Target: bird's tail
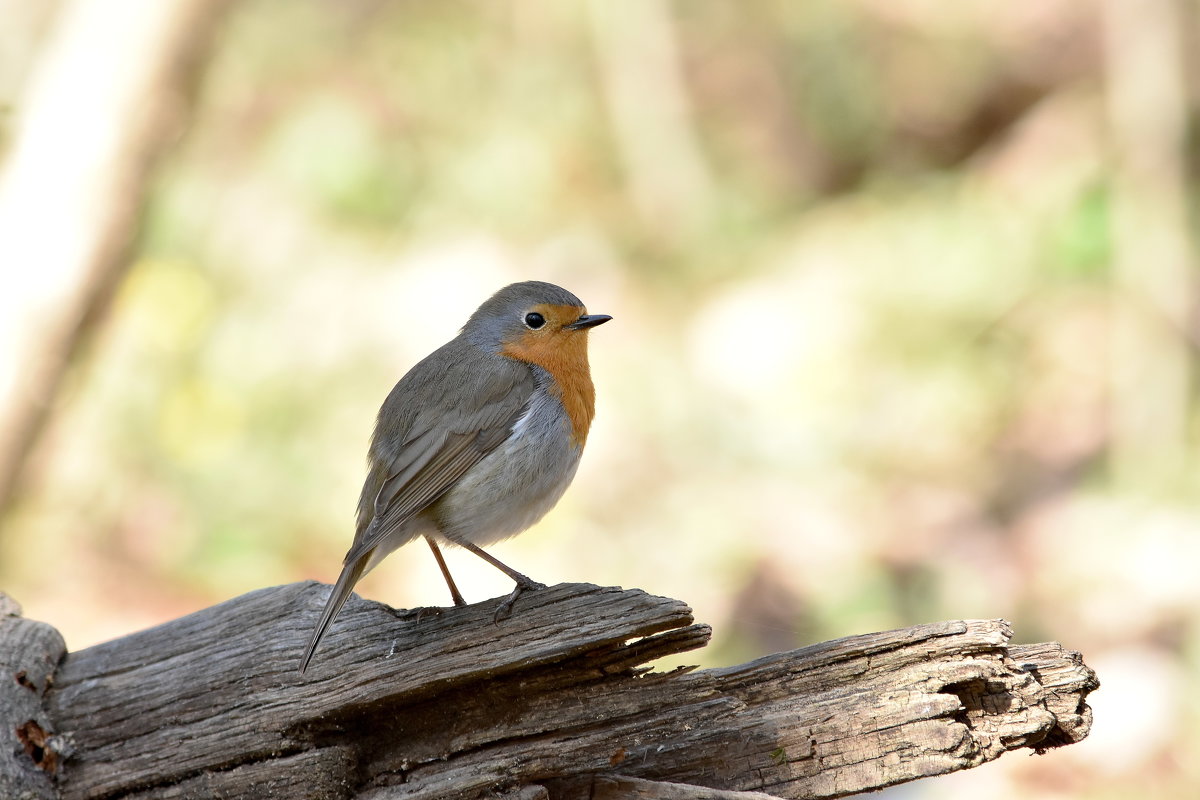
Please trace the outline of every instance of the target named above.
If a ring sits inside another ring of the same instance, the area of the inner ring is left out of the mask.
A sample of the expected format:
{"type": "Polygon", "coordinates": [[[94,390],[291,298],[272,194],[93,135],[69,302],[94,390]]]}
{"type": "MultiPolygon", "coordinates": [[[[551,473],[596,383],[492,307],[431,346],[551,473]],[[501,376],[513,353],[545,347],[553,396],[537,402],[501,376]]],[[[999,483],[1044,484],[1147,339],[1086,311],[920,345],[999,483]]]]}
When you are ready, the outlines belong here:
{"type": "Polygon", "coordinates": [[[304,673],[311,660],[316,648],[331,624],[337,616],[351,593],[354,586],[365,571],[371,556],[371,551],[344,565],[340,575],[328,598],[319,622],[310,639],[300,666],[300,673],[304,673]]]}

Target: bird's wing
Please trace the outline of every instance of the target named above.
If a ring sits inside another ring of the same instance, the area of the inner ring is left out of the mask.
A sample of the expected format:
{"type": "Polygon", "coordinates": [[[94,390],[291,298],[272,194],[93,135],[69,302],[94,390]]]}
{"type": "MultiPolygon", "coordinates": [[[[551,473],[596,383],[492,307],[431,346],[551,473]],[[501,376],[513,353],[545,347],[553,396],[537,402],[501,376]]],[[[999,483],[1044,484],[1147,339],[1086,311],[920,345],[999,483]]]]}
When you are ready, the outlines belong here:
{"type": "MultiPolygon", "coordinates": [[[[300,669],[305,671],[319,642],[343,606],[358,580],[371,567],[374,551],[409,520],[447,491],[472,467],[503,442],[526,409],[536,384],[529,368],[515,361],[488,355],[458,337],[415,366],[397,384],[382,407],[371,447],[369,472],[360,500],[356,534],[337,582],[329,596],[303,656],[300,669]]],[[[388,550],[404,542],[389,542],[388,550]]]]}
{"type": "Polygon", "coordinates": [[[348,564],[370,552],[396,530],[452,487],[466,472],[507,439],[533,393],[535,380],[527,367],[507,359],[482,358],[467,350],[438,372],[420,375],[421,364],[402,380],[402,384],[416,373],[425,380],[411,381],[407,391],[394,391],[385,403],[372,447],[371,470],[360,501],[359,526],[354,542],[344,561],[348,564]],[[404,431],[389,428],[389,421],[404,417],[404,431]],[[401,398],[407,407],[403,409],[388,408],[395,398],[401,398]]]}

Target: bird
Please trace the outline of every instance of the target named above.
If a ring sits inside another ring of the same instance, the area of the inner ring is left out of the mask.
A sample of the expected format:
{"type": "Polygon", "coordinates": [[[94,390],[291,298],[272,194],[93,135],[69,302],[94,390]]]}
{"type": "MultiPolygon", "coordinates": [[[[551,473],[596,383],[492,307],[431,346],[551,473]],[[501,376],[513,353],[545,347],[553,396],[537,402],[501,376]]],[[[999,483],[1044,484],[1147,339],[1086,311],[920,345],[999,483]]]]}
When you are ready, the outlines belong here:
{"type": "Polygon", "coordinates": [[[542,518],[558,501],[574,478],[595,412],[595,392],[587,356],[588,331],[613,317],[589,313],[573,293],[548,282],[526,281],[505,286],[480,305],[455,337],[416,364],[396,384],[380,407],[368,453],[368,471],[358,503],[355,536],[301,661],[300,672],[305,672],[319,644],[360,579],[390,553],[420,536],[427,540],[457,607],[466,604],[448,569],[438,544],[458,545],[485,560],[514,580],[515,588],[496,610],[496,620],[508,615],[521,593],[545,587],[486,553],[482,547],[521,533],[542,518]]]}

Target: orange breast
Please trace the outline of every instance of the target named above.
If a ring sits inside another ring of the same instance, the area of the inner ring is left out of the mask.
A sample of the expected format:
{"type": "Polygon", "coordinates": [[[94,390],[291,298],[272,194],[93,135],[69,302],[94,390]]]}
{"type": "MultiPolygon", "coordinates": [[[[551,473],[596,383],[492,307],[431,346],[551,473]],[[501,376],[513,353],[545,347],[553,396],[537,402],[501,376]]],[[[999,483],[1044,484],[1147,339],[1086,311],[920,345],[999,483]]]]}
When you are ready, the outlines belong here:
{"type": "Polygon", "coordinates": [[[571,422],[574,443],[581,447],[585,443],[595,411],[595,394],[587,356],[587,333],[582,331],[559,330],[540,334],[535,331],[528,332],[519,339],[505,344],[500,351],[503,355],[542,367],[555,379],[552,389],[558,396],[571,422]]]}

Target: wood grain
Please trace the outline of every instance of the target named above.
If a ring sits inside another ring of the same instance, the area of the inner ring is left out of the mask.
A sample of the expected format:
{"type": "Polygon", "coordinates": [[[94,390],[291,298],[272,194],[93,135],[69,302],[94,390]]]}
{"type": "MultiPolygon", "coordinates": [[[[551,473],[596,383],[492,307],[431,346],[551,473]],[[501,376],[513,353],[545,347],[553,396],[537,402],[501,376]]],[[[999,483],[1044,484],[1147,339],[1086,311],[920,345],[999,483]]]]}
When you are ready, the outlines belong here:
{"type": "Polygon", "coordinates": [[[645,668],[650,659],[703,646],[710,633],[682,602],[641,592],[576,584],[561,585],[524,596],[511,618],[493,623],[494,601],[420,615],[353,598],[304,677],[297,660],[329,587],[308,583],[265,589],[130,637],[71,654],[63,661],[47,699],[46,717],[75,750],[61,771],[58,789],[62,798],[340,798],[360,800],[482,798],[570,800],[656,797],[695,800],[835,797],[971,767],[1024,747],[1040,752],[1084,738],[1092,720],[1084,698],[1098,684],[1078,655],[1056,644],[1009,646],[1012,631],[1004,621],[952,621],[840,639],[722,669],[660,673],[645,668]]]}

